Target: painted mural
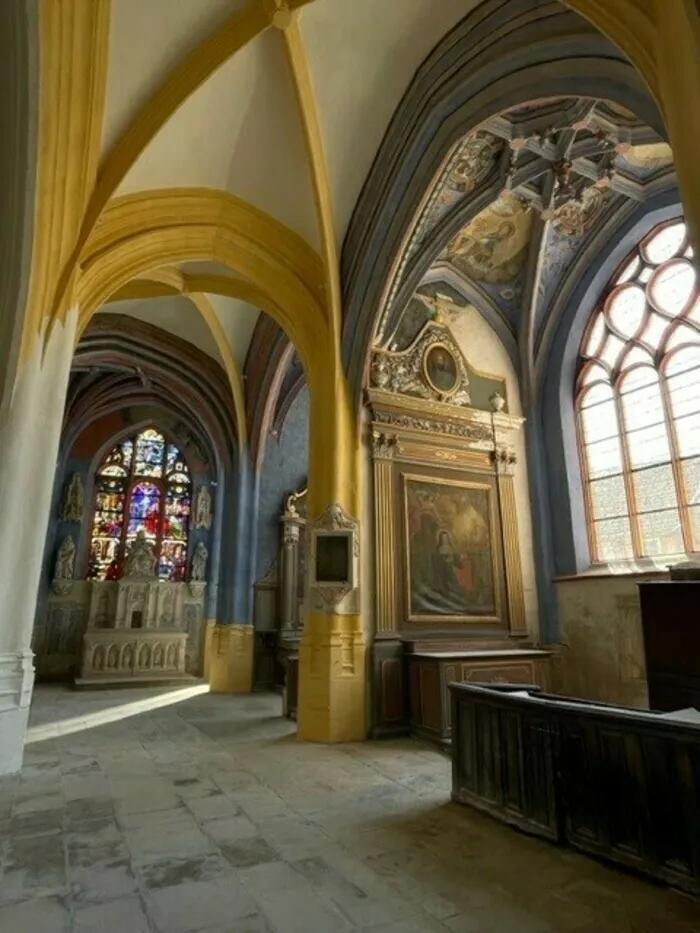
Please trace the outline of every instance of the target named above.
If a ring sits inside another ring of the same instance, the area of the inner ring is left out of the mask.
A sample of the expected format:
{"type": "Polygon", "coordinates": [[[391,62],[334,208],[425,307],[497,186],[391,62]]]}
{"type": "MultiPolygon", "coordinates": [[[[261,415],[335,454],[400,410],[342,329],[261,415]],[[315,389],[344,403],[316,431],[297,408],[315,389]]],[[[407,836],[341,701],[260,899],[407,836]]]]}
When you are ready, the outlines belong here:
{"type": "Polygon", "coordinates": [[[497,616],[493,537],[491,513],[491,488],[485,485],[461,483],[443,480],[405,477],[406,543],[409,617],[415,620],[434,621],[448,619],[459,621],[475,617],[490,618],[497,616]]]}
{"type": "Polygon", "coordinates": [[[464,229],[460,231],[448,246],[445,258],[466,275],[479,282],[494,283],[510,282],[515,279],[524,264],[532,229],[533,211],[518,198],[509,193],[503,195],[473,219],[464,229]]]}

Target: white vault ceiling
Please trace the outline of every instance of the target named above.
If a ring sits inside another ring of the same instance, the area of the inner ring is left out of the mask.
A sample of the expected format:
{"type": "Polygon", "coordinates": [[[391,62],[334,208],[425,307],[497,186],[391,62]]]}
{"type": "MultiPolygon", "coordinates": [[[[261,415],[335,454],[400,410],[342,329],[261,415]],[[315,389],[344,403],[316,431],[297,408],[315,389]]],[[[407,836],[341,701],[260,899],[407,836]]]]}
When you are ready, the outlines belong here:
{"type": "MultiPolygon", "coordinates": [[[[312,179],[299,110],[281,33],[272,28],[262,33],[219,68],[167,121],[130,169],[117,193],[124,194],[165,187],[203,187],[229,191],[281,221],[318,250],[320,241],[312,179]]],[[[478,0],[315,0],[302,7],[298,14],[321,129],[338,249],[342,241],[360,190],[392,115],[419,65],[441,37],[477,5],[478,0]]],[[[248,6],[245,0],[112,0],[108,73],[102,148],[103,157],[174,67],[228,17],[248,6]]],[[[214,340],[193,304],[182,297],[119,302],[110,308],[155,323],[220,360],[214,340]]],[[[241,301],[209,296],[238,363],[242,367],[258,312],[241,301]]],[[[197,263],[184,271],[225,273],[224,269],[197,263]]]]}

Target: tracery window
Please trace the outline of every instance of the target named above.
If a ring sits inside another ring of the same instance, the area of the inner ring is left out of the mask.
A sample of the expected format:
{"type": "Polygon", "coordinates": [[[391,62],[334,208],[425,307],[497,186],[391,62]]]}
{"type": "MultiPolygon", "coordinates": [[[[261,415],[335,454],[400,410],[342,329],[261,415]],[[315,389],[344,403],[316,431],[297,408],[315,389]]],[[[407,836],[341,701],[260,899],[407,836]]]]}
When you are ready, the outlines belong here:
{"type": "Polygon", "coordinates": [[[95,473],[95,495],[88,579],[116,579],[121,576],[126,555],[138,532],[143,530],[157,557],[157,572],[160,579],[175,581],[184,579],[186,566],[191,506],[191,481],[187,464],[179,449],[154,428],[150,427],[114,446],[95,473]]]}
{"type": "Polygon", "coordinates": [[[657,227],[643,240],[618,271],[590,321],[583,338],[576,382],[577,428],[583,475],[592,562],[609,562],[639,558],[659,559],[700,551],[700,289],[684,222],[677,221],[657,227]]]}

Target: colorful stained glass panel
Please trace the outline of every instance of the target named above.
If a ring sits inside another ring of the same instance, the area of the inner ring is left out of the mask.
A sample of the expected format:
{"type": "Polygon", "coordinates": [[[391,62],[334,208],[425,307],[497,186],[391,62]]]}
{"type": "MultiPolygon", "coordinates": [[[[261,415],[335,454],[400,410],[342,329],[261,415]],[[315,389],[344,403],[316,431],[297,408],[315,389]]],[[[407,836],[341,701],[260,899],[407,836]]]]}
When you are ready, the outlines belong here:
{"type": "Polygon", "coordinates": [[[152,429],[147,429],[137,437],[134,470],[134,474],[141,476],[161,477],[163,473],[163,464],[165,453],[165,441],[162,435],[152,429]]]}

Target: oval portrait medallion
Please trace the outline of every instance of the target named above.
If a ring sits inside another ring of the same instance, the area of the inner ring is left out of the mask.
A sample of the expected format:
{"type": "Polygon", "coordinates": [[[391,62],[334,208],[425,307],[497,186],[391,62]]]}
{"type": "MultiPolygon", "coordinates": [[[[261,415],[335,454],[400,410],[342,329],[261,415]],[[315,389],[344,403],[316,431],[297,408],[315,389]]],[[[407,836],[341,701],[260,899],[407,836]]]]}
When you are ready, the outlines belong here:
{"type": "Polygon", "coordinates": [[[424,370],[426,379],[433,390],[439,394],[448,395],[452,393],[457,389],[459,382],[457,361],[449,348],[442,344],[435,344],[426,351],[424,358],[424,370]]]}

